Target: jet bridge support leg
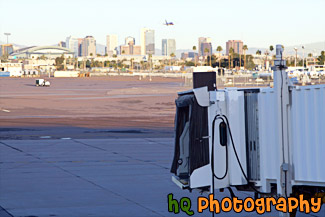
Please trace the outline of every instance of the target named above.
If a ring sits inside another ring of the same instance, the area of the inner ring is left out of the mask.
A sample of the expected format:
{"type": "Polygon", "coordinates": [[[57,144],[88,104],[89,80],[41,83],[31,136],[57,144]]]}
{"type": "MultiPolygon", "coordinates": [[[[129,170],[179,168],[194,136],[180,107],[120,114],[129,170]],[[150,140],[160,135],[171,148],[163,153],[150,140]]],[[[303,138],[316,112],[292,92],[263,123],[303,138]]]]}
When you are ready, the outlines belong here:
{"type": "MultiPolygon", "coordinates": [[[[276,105],[277,117],[279,125],[276,127],[279,129],[273,129],[278,131],[278,135],[280,135],[281,141],[278,147],[279,152],[282,159],[279,166],[279,176],[277,184],[277,191],[281,196],[286,197],[290,197],[292,192],[291,179],[291,168],[289,148],[288,127],[288,122],[289,98],[289,81],[287,73],[285,70],[287,68],[286,63],[282,56],[283,50],[282,45],[276,45],[276,58],[273,69],[274,73],[274,87],[276,95],[276,105]]],[[[291,217],[295,216],[295,213],[286,213],[280,212],[279,216],[284,217],[291,217]]]]}

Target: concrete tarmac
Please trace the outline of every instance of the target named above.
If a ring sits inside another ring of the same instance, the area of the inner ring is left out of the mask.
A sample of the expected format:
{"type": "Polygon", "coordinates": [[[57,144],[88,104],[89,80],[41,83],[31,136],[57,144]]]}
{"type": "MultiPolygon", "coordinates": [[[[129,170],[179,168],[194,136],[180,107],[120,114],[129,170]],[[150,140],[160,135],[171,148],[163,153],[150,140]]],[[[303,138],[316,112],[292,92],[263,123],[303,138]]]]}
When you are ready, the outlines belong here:
{"type": "MultiPolygon", "coordinates": [[[[192,209],[196,216],[212,216],[208,211],[199,214],[196,207],[197,198],[201,194],[195,191],[191,193],[186,190],[181,190],[171,180],[170,167],[173,156],[173,138],[135,138],[129,137],[121,138],[103,139],[78,139],[72,138],[25,140],[0,140],[0,205],[5,210],[0,211],[0,217],[15,216],[24,216],[51,217],[55,216],[70,217],[76,217],[91,216],[95,217],[162,216],[188,216],[183,212],[176,214],[168,212],[167,195],[172,192],[177,200],[186,196],[192,199],[192,209]]],[[[254,212],[248,213],[239,213],[230,212],[221,213],[215,216],[260,216],[254,212]]],[[[321,217],[325,216],[325,208],[320,213],[307,215],[298,213],[297,217],[308,216],[316,216],[321,217]]],[[[217,191],[216,198],[220,200],[230,194],[226,189],[223,193],[217,191]]],[[[244,198],[252,195],[251,193],[234,191],[237,197],[244,198]]],[[[277,216],[277,212],[271,212],[262,216],[277,216]]]]}

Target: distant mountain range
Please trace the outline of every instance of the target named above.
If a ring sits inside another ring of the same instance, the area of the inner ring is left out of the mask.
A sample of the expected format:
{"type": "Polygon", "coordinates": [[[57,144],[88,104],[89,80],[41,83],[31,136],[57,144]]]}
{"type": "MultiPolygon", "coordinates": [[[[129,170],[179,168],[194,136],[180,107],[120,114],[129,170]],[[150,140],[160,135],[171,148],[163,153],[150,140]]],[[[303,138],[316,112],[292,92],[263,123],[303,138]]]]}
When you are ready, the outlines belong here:
{"type": "MultiPolygon", "coordinates": [[[[306,44],[302,45],[303,44],[285,47],[284,52],[285,50],[285,55],[294,55],[295,53],[294,47],[298,48],[298,55],[301,56],[303,55],[303,52],[307,57],[308,53],[314,53],[318,55],[319,55],[321,51],[325,51],[325,41],[321,42],[318,42],[306,44]],[[302,46],[306,47],[303,51],[302,46]]],[[[263,54],[264,53],[266,49],[270,49],[268,48],[262,48],[254,47],[250,48],[250,46],[247,51],[247,54],[255,54],[257,50],[261,50],[263,54]]],[[[97,53],[103,55],[105,54],[105,45],[99,44],[96,45],[97,53]]],[[[181,57],[181,53],[187,52],[191,52],[194,50],[188,49],[180,49],[176,50],[176,57],[180,58],[181,57]]],[[[21,45],[13,43],[14,49],[14,50],[26,47],[28,46],[22,45],[21,45]]],[[[155,49],[155,55],[161,55],[162,53],[161,49],[155,49]]],[[[4,42],[0,41],[0,44],[5,44],[4,42]]],[[[225,53],[225,50],[223,50],[222,53],[225,53]]],[[[274,44],[274,48],[275,50],[275,46],[274,44]]],[[[272,52],[275,53],[275,51],[272,52]]]]}
{"type": "MultiPolygon", "coordinates": [[[[304,53],[306,58],[309,53],[314,53],[317,55],[319,55],[321,51],[325,51],[325,41],[323,42],[318,42],[306,44],[303,45],[303,44],[291,46],[284,46],[284,54],[287,55],[295,55],[295,51],[294,48],[298,48],[297,53],[299,56],[303,56],[304,53]],[[302,46],[304,46],[304,49],[302,49],[302,46]]],[[[256,54],[257,49],[258,50],[261,50],[263,54],[265,52],[266,48],[248,48],[247,53],[248,54],[256,54]]],[[[273,53],[275,54],[275,49],[276,45],[274,45],[274,49],[273,53]]],[[[269,49],[268,47],[267,49],[269,49]]]]}
{"type": "Polygon", "coordinates": [[[298,50],[297,53],[300,55],[302,55],[304,52],[306,57],[308,54],[309,53],[314,53],[318,55],[322,52],[320,51],[325,51],[325,39],[323,42],[319,42],[306,44],[303,45],[303,44],[292,46],[285,47],[284,51],[285,49],[286,54],[295,54],[295,49],[294,51],[295,46],[298,50]],[[302,46],[304,46],[304,49],[302,49],[302,46]]]}
{"type": "MultiPolygon", "coordinates": [[[[20,45],[18,44],[12,43],[13,45],[13,49],[16,50],[26,47],[28,47],[24,45],[20,45]]],[[[2,44],[6,44],[6,42],[4,42],[0,41],[0,46],[2,44]]]]}

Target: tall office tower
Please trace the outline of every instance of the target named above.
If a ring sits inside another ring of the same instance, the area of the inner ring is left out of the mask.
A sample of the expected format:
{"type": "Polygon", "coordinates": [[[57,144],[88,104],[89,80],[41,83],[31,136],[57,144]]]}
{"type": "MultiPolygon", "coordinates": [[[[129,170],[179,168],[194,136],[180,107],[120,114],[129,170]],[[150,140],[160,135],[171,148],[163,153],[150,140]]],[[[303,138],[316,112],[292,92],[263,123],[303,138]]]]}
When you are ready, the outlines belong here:
{"type": "Polygon", "coordinates": [[[148,30],[145,35],[146,37],[145,36],[146,44],[146,54],[155,54],[155,35],[154,37],[155,31],[153,30],[148,30]]]}
{"type": "MultiPolygon", "coordinates": [[[[133,52],[135,51],[133,51],[135,43],[135,39],[136,38],[129,36],[125,38],[125,46],[127,46],[128,52],[129,55],[133,55],[133,52]]],[[[125,53],[125,48],[122,52],[122,47],[124,46],[120,46],[121,51],[121,55],[124,50],[125,53]]]]}
{"type": "Polygon", "coordinates": [[[83,41],[82,44],[82,56],[91,56],[95,57],[96,55],[96,41],[94,37],[92,36],[86,36],[83,41]]]}
{"type": "Polygon", "coordinates": [[[134,45],[133,48],[133,55],[141,55],[141,46],[139,45],[134,45]]]}
{"type": "Polygon", "coordinates": [[[155,35],[154,37],[155,31],[147,28],[142,28],[141,31],[140,35],[141,45],[141,55],[151,54],[155,54],[155,35]]]}
{"type": "Polygon", "coordinates": [[[121,45],[120,48],[121,55],[131,55],[130,46],[128,45],[121,45]]]}
{"type": "Polygon", "coordinates": [[[120,47],[121,55],[141,55],[141,46],[139,45],[135,45],[131,44],[134,42],[130,42],[129,45],[121,45],[120,47]]]}
{"type": "Polygon", "coordinates": [[[203,42],[205,43],[201,43],[201,50],[202,56],[208,56],[212,55],[212,46],[211,42],[203,42]],[[206,48],[207,50],[209,52],[206,52],[206,48]]]}
{"type": "Polygon", "coordinates": [[[13,51],[13,45],[11,44],[2,44],[4,45],[0,45],[0,56],[9,56],[11,52],[12,53],[13,51]]]}
{"type": "Polygon", "coordinates": [[[243,54],[243,42],[240,40],[228,40],[228,42],[226,42],[226,54],[229,55],[229,51],[231,47],[232,49],[233,47],[234,53],[243,54]]]}
{"type": "Polygon", "coordinates": [[[58,44],[59,47],[66,47],[66,42],[62,41],[61,40],[58,44]]]}
{"type": "Polygon", "coordinates": [[[162,55],[164,56],[168,56],[167,51],[168,43],[168,39],[162,39],[162,55]]]}
{"type": "Polygon", "coordinates": [[[74,57],[75,57],[79,56],[79,49],[78,42],[78,38],[75,38],[71,36],[70,36],[66,38],[66,48],[71,49],[74,53],[74,57]]]}
{"type": "Polygon", "coordinates": [[[118,53],[118,36],[114,34],[110,35],[107,35],[106,40],[106,53],[110,56],[115,54],[116,56],[118,53]]]}
{"type": "Polygon", "coordinates": [[[170,56],[172,53],[176,54],[176,43],[175,39],[162,39],[162,55],[166,56],[170,56]]]}
{"type": "Polygon", "coordinates": [[[83,38],[78,38],[78,56],[82,56],[82,44],[84,40],[83,38]]]}
{"type": "MultiPolygon", "coordinates": [[[[211,45],[211,38],[207,37],[209,38],[205,37],[199,37],[198,42],[198,52],[199,56],[203,56],[204,54],[204,49],[202,49],[202,44],[205,43],[210,43],[211,45]]],[[[212,47],[211,48],[212,50],[212,47]]]]}
{"type": "Polygon", "coordinates": [[[135,42],[135,38],[130,36],[129,36],[125,38],[125,45],[128,45],[133,44],[134,46],[135,42]]]}
{"type": "Polygon", "coordinates": [[[141,51],[141,55],[146,55],[146,47],[145,34],[147,30],[150,30],[147,28],[142,28],[140,32],[140,39],[141,51]]]}

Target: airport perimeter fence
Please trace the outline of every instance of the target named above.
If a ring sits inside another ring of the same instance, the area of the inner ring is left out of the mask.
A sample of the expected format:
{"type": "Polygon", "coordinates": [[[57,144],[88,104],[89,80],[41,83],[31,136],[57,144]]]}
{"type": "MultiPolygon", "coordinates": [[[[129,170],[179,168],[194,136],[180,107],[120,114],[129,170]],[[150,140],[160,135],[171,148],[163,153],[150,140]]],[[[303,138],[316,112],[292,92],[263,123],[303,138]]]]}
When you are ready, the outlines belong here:
{"type": "MultiPolygon", "coordinates": [[[[262,79],[263,78],[254,78],[253,75],[227,75],[225,76],[217,76],[216,79],[216,83],[217,87],[249,87],[268,86],[272,86],[273,84],[273,79],[270,77],[262,79]]],[[[193,86],[193,80],[192,76],[187,76],[189,77],[185,77],[184,84],[186,86],[193,86]]]]}
{"type": "MultiPolygon", "coordinates": [[[[256,78],[252,75],[228,75],[224,76],[218,76],[216,77],[216,81],[217,87],[264,87],[273,87],[273,78],[271,77],[266,77],[262,78],[258,77],[256,78]]],[[[317,78],[319,79],[310,79],[307,81],[302,80],[298,80],[293,84],[297,85],[312,85],[325,84],[325,79],[317,78]]],[[[192,87],[193,85],[193,80],[192,76],[186,76],[188,77],[184,77],[184,86],[192,87]]]]}
{"type": "MultiPolygon", "coordinates": [[[[85,71],[80,71],[80,75],[81,74],[89,73],[90,77],[105,76],[115,76],[138,77],[139,80],[148,78],[152,80],[156,77],[179,78],[184,79],[184,86],[191,87],[193,86],[193,82],[192,73],[173,72],[167,71],[143,71],[135,72],[129,73],[131,72],[112,71],[108,72],[108,71],[103,72],[85,71]]],[[[216,79],[217,87],[262,87],[273,87],[273,80],[272,76],[266,76],[262,77],[251,74],[245,74],[233,75],[228,74],[224,75],[217,75],[216,79]]],[[[317,78],[319,79],[309,79],[308,81],[298,80],[297,81],[296,85],[310,85],[325,84],[325,79],[317,78]]],[[[38,77],[45,77],[50,75],[46,72],[42,72],[35,76],[38,77]]],[[[54,76],[52,72],[51,77],[54,76]]]]}
{"type": "MultiPolygon", "coordinates": [[[[273,87],[273,76],[258,76],[251,74],[229,75],[217,75],[216,79],[217,87],[262,87],[273,87]]],[[[139,80],[147,78],[151,80],[155,77],[181,78],[184,79],[184,86],[193,87],[193,82],[192,73],[170,72],[153,72],[144,71],[140,72],[134,72],[130,73],[126,72],[106,72],[105,74],[101,73],[97,73],[91,72],[90,76],[131,76],[138,77],[139,80]]],[[[294,84],[299,85],[308,85],[325,84],[325,79],[317,78],[319,79],[310,79],[307,81],[299,80],[294,84]]]]}

